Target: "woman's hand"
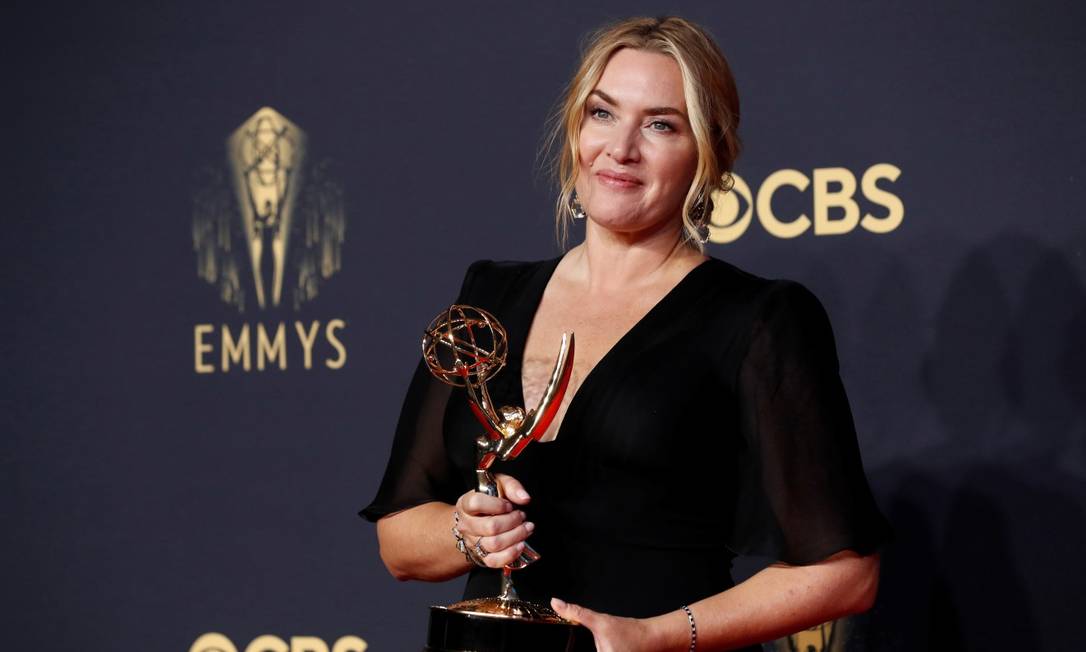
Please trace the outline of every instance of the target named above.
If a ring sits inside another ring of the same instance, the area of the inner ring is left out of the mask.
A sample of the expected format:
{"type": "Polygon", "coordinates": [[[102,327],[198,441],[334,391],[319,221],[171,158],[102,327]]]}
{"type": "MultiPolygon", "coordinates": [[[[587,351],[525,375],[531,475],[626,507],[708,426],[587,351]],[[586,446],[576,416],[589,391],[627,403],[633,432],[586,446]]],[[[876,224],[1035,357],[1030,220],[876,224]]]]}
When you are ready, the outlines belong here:
{"type": "Polygon", "coordinates": [[[505,498],[493,497],[477,491],[468,491],[457,500],[455,508],[459,515],[459,530],[464,537],[468,546],[478,546],[488,554],[481,559],[489,568],[500,568],[512,562],[524,549],[524,542],[534,529],[534,524],[527,521],[524,511],[515,509],[513,505],[526,505],[531,498],[519,481],[505,474],[497,474],[495,478],[505,498]]]}
{"type": "Polygon", "coordinates": [[[614,616],[593,611],[587,608],[565,602],[557,598],[552,598],[551,605],[558,615],[568,620],[576,622],[588,628],[593,634],[596,650],[600,652],[657,652],[661,649],[651,635],[650,628],[645,620],[614,616]]]}

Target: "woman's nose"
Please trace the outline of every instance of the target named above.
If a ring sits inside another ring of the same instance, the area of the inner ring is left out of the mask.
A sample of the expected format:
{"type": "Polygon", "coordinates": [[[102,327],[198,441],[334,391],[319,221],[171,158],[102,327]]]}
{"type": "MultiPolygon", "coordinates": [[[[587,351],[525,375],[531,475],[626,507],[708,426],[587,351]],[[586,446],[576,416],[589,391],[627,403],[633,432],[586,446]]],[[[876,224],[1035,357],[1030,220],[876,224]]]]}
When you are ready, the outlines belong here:
{"type": "Polygon", "coordinates": [[[623,164],[639,161],[640,157],[637,140],[638,136],[638,132],[633,129],[616,129],[613,135],[613,139],[609,146],[608,154],[616,163],[623,164]]]}

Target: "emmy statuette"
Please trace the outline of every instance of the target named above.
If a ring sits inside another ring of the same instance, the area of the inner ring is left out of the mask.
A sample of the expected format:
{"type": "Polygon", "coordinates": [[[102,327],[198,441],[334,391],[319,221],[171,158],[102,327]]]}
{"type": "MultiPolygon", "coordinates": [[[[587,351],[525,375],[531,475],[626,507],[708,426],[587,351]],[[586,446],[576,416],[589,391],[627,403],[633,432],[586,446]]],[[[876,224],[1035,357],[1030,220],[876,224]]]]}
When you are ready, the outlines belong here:
{"type": "MultiPolygon", "coordinates": [[[[574,338],[572,333],[563,335],[556,362],[546,389],[538,405],[532,410],[514,406],[494,407],[485,383],[504,367],[508,349],[507,334],[497,319],[482,309],[465,305],[452,305],[436,317],[427,328],[422,343],[423,357],[432,374],[444,383],[465,388],[471,410],[485,431],[477,440],[476,490],[500,498],[501,490],[490,470],[494,462],[516,458],[531,441],[539,439],[554,419],[569,383],[574,359],[574,338]]],[[[447,607],[431,607],[426,651],[525,652],[543,651],[570,652],[594,649],[590,632],[585,628],[563,619],[547,606],[532,603],[518,598],[511,574],[540,559],[540,555],[527,544],[520,556],[502,569],[501,590],[498,596],[461,601],[447,607]]]]}

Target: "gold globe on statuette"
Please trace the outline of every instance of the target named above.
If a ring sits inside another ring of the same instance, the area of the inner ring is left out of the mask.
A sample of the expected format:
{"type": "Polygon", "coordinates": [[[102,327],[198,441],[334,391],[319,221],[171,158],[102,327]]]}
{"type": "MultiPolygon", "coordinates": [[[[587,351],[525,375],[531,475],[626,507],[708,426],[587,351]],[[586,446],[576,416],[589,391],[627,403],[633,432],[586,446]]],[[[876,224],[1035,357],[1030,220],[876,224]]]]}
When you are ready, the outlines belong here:
{"type": "MultiPolygon", "coordinates": [[[[508,349],[508,333],[493,315],[477,307],[454,304],[436,316],[426,329],[422,342],[422,355],[431,373],[442,382],[465,389],[470,408],[485,432],[477,438],[476,491],[502,498],[502,492],[491,471],[493,463],[516,458],[530,442],[540,438],[555,418],[570,381],[575,349],[573,333],[563,334],[555,364],[545,391],[537,406],[530,410],[517,406],[495,407],[486,385],[506,364],[508,349]]],[[[591,642],[591,635],[585,628],[560,618],[550,607],[519,599],[513,585],[512,573],[540,559],[540,554],[527,544],[521,554],[502,569],[501,591],[498,596],[467,600],[445,607],[432,607],[426,649],[435,652],[449,650],[477,650],[484,652],[511,650],[579,650],[591,642]]]]}
{"type": "Polygon", "coordinates": [[[454,304],[434,318],[426,330],[422,342],[423,356],[432,374],[444,382],[454,386],[479,385],[487,381],[503,368],[506,362],[508,347],[507,333],[500,323],[489,313],[476,307],[454,304]]]}

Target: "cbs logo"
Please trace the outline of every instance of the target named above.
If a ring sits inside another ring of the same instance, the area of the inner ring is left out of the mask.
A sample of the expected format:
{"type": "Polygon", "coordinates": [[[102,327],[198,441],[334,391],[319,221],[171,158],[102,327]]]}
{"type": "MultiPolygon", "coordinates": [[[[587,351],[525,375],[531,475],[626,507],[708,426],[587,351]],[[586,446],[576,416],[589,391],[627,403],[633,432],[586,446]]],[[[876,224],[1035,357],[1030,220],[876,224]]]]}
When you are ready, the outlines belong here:
{"type": "Polygon", "coordinates": [[[735,241],[745,233],[756,215],[765,230],[773,236],[786,239],[797,237],[812,229],[815,236],[836,235],[851,232],[858,226],[872,233],[883,234],[894,230],[903,222],[905,205],[898,196],[878,186],[880,180],[896,181],[902,171],[892,164],[880,163],[872,166],[863,173],[858,184],[856,176],[844,167],[815,168],[810,177],[795,169],[783,169],[770,174],[753,194],[750,186],[738,175],[733,175],[735,183],[732,191],[725,194],[716,193],[712,196],[714,208],[709,221],[710,241],[723,244],[735,241]],[[777,216],[772,207],[773,195],[786,185],[804,194],[810,188],[813,219],[805,213],[792,217],[777,216]],[[867,202],[882,207],[878,216],[870,212],[861,213],[861,208],[855,197],[858,185],[867,202]],[[739,195],[746,201],[746,211],[741,211],[739,195]],[[831,216],[831,209],[836,209],[836,215],[831,216]]]}
{"type": "MultiPolygon", "coordinates": [[[[243,652],[365,652],[369,646],[364,640],[356,636],[348,635],[339,638],[331,647],[320,638],[308,636],[292,636],[289,643],[274,635],[261,635],[252,640],[245,648],[243,652]]],[[[190,648],[190,652],[239,652],[239,650],[228,637],[219,633],[206,633],[198,638],[190,648]]]]}

